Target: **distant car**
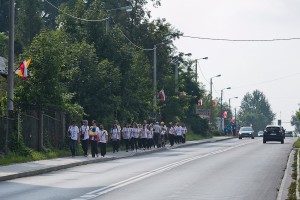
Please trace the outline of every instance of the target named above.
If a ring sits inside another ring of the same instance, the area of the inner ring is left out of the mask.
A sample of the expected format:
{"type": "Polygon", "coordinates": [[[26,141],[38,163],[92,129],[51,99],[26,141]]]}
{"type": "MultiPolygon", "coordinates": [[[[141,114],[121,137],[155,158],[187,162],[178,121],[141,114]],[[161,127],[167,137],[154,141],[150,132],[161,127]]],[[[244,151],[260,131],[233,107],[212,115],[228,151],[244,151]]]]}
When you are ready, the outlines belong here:
{"type": "Polygon", "coordinates": [[[257,137],[262,137],[263,135],[263,131],[259,131],[257,135],[259,136],[257,137]]]}
{"type": "Polygon", "coordinates": [[[294,136],[292,131],[285,131],[285,137],[293,137],[294,136]]]}
{"type": "Polygon", "coordinates": [[[239,139],[242,139],[244,137],[252,137],[250,138],[254,139],[254,129],[253,131],[252,127],[241,127],[238,134],[239,139]]]}
{"type": "Polygon", "coordinates": [[[280,141],[282,145],[284,143],[284,139],[285,137],[284,132],[280,126],[272,125],[267,125],[265,129],[263,135],[263,143],[266,143],[268,141],[280,141]]]}

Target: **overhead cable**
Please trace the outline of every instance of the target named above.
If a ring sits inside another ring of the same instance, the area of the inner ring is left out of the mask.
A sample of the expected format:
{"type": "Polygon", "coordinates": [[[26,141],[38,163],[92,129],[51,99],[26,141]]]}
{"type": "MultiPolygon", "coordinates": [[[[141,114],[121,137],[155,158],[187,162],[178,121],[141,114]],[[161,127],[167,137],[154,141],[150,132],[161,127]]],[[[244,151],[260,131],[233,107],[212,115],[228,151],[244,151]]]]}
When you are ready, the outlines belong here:
{"type": "Polygon", "coordinates": [[[182,35],[181,37],[196,39],[203,40],[221,41],[236,42],[268,42],[283,41],[300,40],[300,38],[297,37],[293,38],[281,38],[265,39],[235,39],[219,38],[202,37],[194,36],[182,35]]]}

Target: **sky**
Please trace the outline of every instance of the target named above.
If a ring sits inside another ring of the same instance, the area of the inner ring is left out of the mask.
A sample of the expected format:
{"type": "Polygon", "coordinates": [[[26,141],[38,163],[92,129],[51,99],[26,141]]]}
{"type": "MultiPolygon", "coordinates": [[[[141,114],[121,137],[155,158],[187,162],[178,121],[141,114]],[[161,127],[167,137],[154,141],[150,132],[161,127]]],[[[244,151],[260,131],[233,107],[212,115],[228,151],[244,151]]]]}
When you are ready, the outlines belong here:
{"type": "MultiPolygon", "coordinates": [[[[207,56],[208,60],[198,60],[198,80],[205,84],[206,89],[209,91],[209,79],[221,73],[221,77],[213,78],[213,98],[221,97],[221,90],[228,87],[233,88],[229,90],[223,90],[223,100],[229,103],[229,98],[236,97],[239,99],[231,99],[231,107],[238,110],[242,99],[247,92],[252,93],[255,89],[263,92],[276,116],[275,125],[278,119],[282,120],[282,125],[288,130],[294,130],[290,123],[291,117],[300,108],[300,40],[291,40],[267,42],[255,41],[232,42],[228,41],[204,40],[185,38],[181,38],[173,42],[179,51],[192,54],[192,59],[199,59],[207,56]]],[[[249,1],[233,0],[184,0],[161,0],[161,7],[155,8],[149,3],[147,7],[151,12],[152,18],[164,18],[176,29],[188,36],[207,38],[242,40],[264,40],[288,38],[300,38],[300,1],[296,0],[253,0],[249,1]]]]}

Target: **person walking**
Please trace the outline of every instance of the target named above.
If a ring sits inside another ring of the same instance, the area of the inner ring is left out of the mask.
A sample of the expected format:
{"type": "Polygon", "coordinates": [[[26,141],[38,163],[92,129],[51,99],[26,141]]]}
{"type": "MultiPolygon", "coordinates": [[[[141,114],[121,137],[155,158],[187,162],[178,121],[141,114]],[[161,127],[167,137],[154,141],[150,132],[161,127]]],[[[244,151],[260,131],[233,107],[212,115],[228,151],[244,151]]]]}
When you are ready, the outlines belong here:
{"type": "Polygon", "coordinates": [[[70,139],[70,148],[72,156],[73,158],[75,155],[77,143],[79,142],[79,129],[76,125],[75,121],[72,121],[71,125],[69,126],[68,131],[70,139]]]}
{"type": "Polygon", "coordinates": [[[105,130],[104,129],[103,125],[100,125],[99,128],[100,130],[98,134],[99,142],[100,152],[100,154],[103,158],[106,154],[106,151],[108,139],[108,132],[105,130]]]}
{"type": "Polygon", "coordinates": [[[148,126],[150,125],[146,124],[143,124],[141,131],[141,138],[140,136],[141,140],[141,144],[144,151],[145,150],[147,146],[147,141],[148,135],[147,137],[148,126]]]}
{"type": "Polygon", "coordinates": [[[169,123],[168,131],[168,135],[171,147],[174,145],[175,134],[175,130],[172,122],[169,123]]]}
{"type": "Polygon", "coordinates": [[[92,123],[93,124],[90,129],[89,132],[91,147],[91,151],[93,159],[96,155],[98,158],[98,150],[97,146],[98,142],[98,136],[100,132],[100,130],[98,126],[97,128],[97,124],[96,120],[93,120],[92,123]]]}
{"type": "Polygon", "coordinates": [[[166,136],[167,128],[164,122],[161,122],[161,131],[160,135],[161,139],[161,147],[165,147],[166,140],[166,136]]]}
{"type": "Polygon", "coordinates": [[[153,144],[154,148],[156,148],[154,147],[158,148],[160,147],[159,140],[160,135],[161,131],[161,125],[160,127],[159,122],[156,122],[153,128],[154,131],[153,136],[154,146],[153,144]]]}
{"type": "Polygon", "coordinates": [[[182,143],[185,143],[186,141],[187,128],[186,128],[185,124],[182,124],[181,133],[182,131],[182,143]]]}
{"type": "Polygon", "coordinates": [[[88,122],[87,120],[83,120],[83,124],[80,129],[80,134],[81,144],[84,154],[85,157],[89,156],[88,155],[87,153],[88,151],[89,134],[89,129],[88,122]]]}
{"type": "Polygon", "coordinates": [[[113,153],[120,151],[118,149],[118,143],[119,133],[117,124],[116,123],[113,125],[113,129],[112,127],[110,133],[110,138],[112,142],[113,149],[113,153]]]}
{"type": "Polygon", "coordinates": [[[121,143],[120,144],[121,136],[121,131],[122,129],[118,121],[119,120],[115,120],[115,123],[117,127],[118,132],[117,137],[117,144],[116,142],[117,146],[117,153],[119,151],[121,143]]]}
{"type": "Polygon", "coordinates": [[[135,149],[137,153],[138,146],[137,141],[138,143],[139,135],[139,131],[137,123],[134,122],[131,129],[131,137],[130,141],[131,145],[131,150],[133,151],[135,149]]]}
{"type": "Polygon", "coordinates": [[[176,144],[178,144],[182,143],[182,136],[181,125],[178,123],[176,123],[175,128],[174,126],[175,130],[176,144]]]}
{"type": "Polygon", "coordinates": [[[125,143],[126,152],[128,152],[129,148],[130,140],[130,128],[128,123],[127,122],[124,128],[123,126],[122,132],[122,136],[125,143]]]}
{"type": "Polygon", "coordinates": [[[150,149],[151,150],[153,143],[153,124],[150,124],[147,129],[147,149],[149,150],[150,149]]]}

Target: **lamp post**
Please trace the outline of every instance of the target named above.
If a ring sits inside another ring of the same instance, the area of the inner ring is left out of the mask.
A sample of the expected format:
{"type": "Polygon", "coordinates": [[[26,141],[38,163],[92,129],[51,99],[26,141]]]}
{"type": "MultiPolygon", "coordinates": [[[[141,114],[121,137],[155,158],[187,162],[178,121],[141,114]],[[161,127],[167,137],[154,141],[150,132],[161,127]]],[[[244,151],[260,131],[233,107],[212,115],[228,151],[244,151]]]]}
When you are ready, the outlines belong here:
{"type": "Polygon", "coordinates": [[[219,74],[210,78],[210,120],[209,120],[211,123],[211,119],[212,107],[212,86],[213,84],[212,79],[217,77],[221,77],[221,74],[219,74]]]}
{"type": "Polygon", "coordinates": [[[113,9],[107,10],[105,11],[108,13],[108,17],[106,19],[106,33],[108,32],[110,24],[109,23],[110,17],[110,13],[111,11],[120,10],[125,10],[127,12],[131,12],[132,10],[132,6],[130,5],[128,6],[126,6],[113,9]]]}
{"type": "Polygon", "coordinates": [[[231,111],[231,99],[237,99],[238,97],[237,96],[235,97],[229,98],[229,108],[231,111]]]}
{"type": "Polygon", "coordinates": [[[195,76],[196,80],[197,83],[198,74],[197,69],[198,67],[197,62],[198,64],[198,60],[205,59],[206,60],[209,58],[207,57],[202,57],[204,58],[195,59],[196,67],[195,65],[195,69],[196,75],[195,73],[196,78],[195,76]]]}
{"type": "Polygon", "coordinates": [[[223,90],[230,89],[232,88],[230,87],[228,87],[221,90],[221,98],[220,111],[221,123],[221,127],[220,125],[222,131],[223,129],[223,120],[222,105],[223,91],[223,90]]]}

